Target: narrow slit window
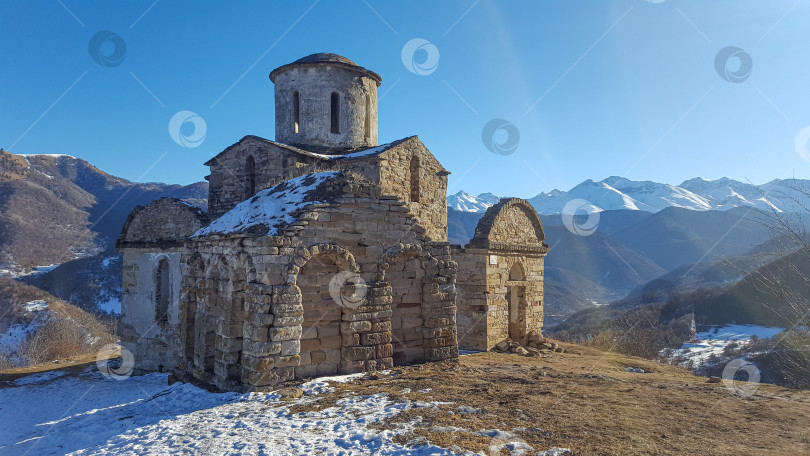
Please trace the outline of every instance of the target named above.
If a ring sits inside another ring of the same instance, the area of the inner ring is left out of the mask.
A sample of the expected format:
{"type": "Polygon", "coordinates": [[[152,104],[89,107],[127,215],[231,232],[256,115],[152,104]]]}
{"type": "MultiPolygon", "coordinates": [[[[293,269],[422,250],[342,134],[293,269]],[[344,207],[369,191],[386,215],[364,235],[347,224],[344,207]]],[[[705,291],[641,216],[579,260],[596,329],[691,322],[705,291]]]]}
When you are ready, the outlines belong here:
{"type": "Polygon", "coordinates": [[[339,120],[340,100],[338,92],[332,92],[331,97],[330,111],[331,123],[331,127],[330,129],[331,133],[340,133],[339,124],[339,120]]]}
{"type": "Polygon", "coordinates": [[[365,113],[364,136],[367,141],[371,138],[371,102],[370,98],[367,94],[365,97],[365,113]]]}
{"type": "Polygon", "coordinates": [[[253,196],[256,192],[256,184],[255,161],[253,156],[249,156],[246,161],[245,171],[246,177],[246,193],[247,197],[253,196]]]}
{"type": "Polygon", "coordinates": [[[293,112],[293,133],[299,133],[300,117],[300,100],[298,91],[294,91],[292,96],[293,112]]]}
{"type": "Polygon", "coordinates": [[[413,156],[410,163],[410,198],[412,202],[420,202],[420,166],[419,157],[413,156]]]}
{"type": "Polygon", "coordinates": [[[168,315],[170,298],[169,265],[168,260],[164,258],[159,261],[157,267],[155,277],[155,310],[156,314],[155,318],[157,322],[164,323],[168,322],[168,315]]]}

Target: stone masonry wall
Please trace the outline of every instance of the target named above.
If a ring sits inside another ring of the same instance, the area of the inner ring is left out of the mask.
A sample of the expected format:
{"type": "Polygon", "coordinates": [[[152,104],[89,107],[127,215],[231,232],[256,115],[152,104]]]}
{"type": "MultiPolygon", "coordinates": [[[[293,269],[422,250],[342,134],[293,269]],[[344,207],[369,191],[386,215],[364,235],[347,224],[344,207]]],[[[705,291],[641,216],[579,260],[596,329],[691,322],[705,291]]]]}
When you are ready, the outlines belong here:
{"type": "Polygon", "coordinates": [[[392,198],[339,197],[336,204],[313,207],[277,236],[214,236],[189,242],[184,257],[185,276],[180,316],[180,339],[188,351],[178,369],[178,375],[222,389],[254,390],[267,388],[289,379],[333,372],[357,372],[391,367],[394,363],[394,347],[398,342],[392,339],[393,296],[423,294],[419,317],[406,321],[410,333],[420,332],[423,345],[421,356],[414,356],[413,361],[449,359],[457,356],[455,321],[455,267],[447,244],[425,242],[423,229],[416,224],[405,203],[392,198]],[[331,279],[339,273],[360,279],[358,301],[339,305],[333,305],[331,279]],[[424,273],[418,282],[409,282],[404,269],[397,269],[398,262],[416,260],[424,273]]]}
{"type": "Polygon", "coordinates": [[[459,305],[459,344],[461,348],[488,350],[507,338],[525,345],[529,332],[541,333],[543,321],[543,304],[544,258],[548,249],[540,220],[533,208],[525,200],[514,199],[504,199],[489,209],[479,222],[475,236],[466,248],[453,246],[453,256],[459,263],[459,286],[461,294],[459,305]]]}
{"type": "Polygon", "coordinates": [[[395,195],[403,201],[408,201],[410,209],[415,216],[419,224],[426,229],[425,235],[432,241],[447,242],[447,209],[446,202],[448,173],[417,137],[411,137],[396,147],[387,150],[381,154],[382,161],[379,181],[384,195],[395,195]],[[418,182],[418,203],[412,197],[412,182],[418,182]],[[419,167],[412,166],[412,160],[418,160],[419,167]],[[412,172],[418,172],[418,179],[413,179],[412,172]]]}
{"type": "Polygon", "coordinates": [[[181,288],[182,276],[180,265],[182,248],[170,248],[160,251],[150,248],[123,248],[122,310],[119,331],[123,346],[133,353],[135,360],[135,372],[170,371],[174,366],[176,356],[175,347],[178,347],[179,304],[181,300],[181,288]],[[165,258],[169,266],[170,300],[166,318],[163,322],[157,312],[155,295],[157,287],[156,273],[158,263],[165,258]]]}
{"type": "Polygon", "coordinates": [[[292,145],[352,149],[377,146],[377,81],[362,75],[356,71],[344,69],[326,63],[288,68],[278,74],[275,80],[275,115],[276,123],[275,136],[279,142],[292,145]],[[334,91],[339,95],[339,132],[335,133],[331,132],[331,95],[334,91]],[[293,124],[293,94],[298,91],[299,109],[299,127],[296,133],[293,124]],[[366,133],[366,116],[368,112],[368,133],[366,133]]]}

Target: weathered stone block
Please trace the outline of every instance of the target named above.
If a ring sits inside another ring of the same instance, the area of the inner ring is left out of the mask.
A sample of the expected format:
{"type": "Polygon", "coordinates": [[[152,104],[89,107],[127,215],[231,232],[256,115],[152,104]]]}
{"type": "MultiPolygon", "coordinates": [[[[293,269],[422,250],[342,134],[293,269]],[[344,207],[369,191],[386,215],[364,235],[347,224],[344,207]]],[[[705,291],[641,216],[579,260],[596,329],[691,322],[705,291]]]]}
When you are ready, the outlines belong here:
{"type": "Polygon", "coordinates": [[[269,329],[269,336],[272,341],[276,341],[297,340],[301,338],[302,332],[302,326],[289,326],[287,327],[273,327],[269,329]]]}
{"type": "Polygon", "coordinates": [[[374,354],[374,347],[343,347],[341,353],[343,360],[351,361],[366,360],[373,358],[374,354]]]}

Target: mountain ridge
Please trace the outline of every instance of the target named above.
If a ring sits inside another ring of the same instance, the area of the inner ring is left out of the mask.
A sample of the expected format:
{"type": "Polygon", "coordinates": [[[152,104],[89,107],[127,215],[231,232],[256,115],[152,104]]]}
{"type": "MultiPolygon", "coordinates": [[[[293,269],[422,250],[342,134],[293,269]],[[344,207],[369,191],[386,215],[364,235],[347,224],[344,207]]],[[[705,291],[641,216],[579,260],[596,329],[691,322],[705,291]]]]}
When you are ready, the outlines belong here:
{"type": "MultiPolygon", "coordinates": [[[[724,211],[738,207],[749,207],[763,211],[795,212],[810,204],[810,180],[794,179],[776,179],[761,185],[740,182],[726,177],[710,180],[698,177],[686,180],[678,185],[659,183],[652,181],[635,181],[619,176],[611,176],[600,181],[587,179],[568,191],[554,189],[527,199],[541,215],[551,215],[565,212],[578,213],[614,210],[629,210],[651,212],[658,212],[669,207],[677,207],[699,211],[718,210],[724,211]]],[[[456,210],[466,212],[485,212],[492,202],[493,193],[483,193],[476,197],[462,191],[447,197],[448,206],[456,210]]]]}

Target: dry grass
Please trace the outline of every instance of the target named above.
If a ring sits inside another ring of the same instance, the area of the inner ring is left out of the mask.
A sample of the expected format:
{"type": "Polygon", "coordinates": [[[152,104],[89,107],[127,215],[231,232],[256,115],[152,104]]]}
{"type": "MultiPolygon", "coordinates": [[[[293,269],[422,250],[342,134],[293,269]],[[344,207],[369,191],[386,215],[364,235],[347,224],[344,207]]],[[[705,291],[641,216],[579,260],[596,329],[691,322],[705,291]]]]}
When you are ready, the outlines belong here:
{"type": "Polygon", "coordinates": [[[403,443],[424,439],[446,448],[457,446],[465,450],[487,452],[492,439],[473,433],[487,428],[511,431],[538,451],[560,446],[571,448],[577,455],[620,454],[810,454],[810,394],[762,384],[754,395],[746,398],[732,394],[723,384],[712,384],[681,369],[638,358],[571,345],[563,344],[568,352],[545,358],[532,358],[492,353],[482,353],[462,357],[458,364],[448,362],[398,368],[390,374],[346,384],[334,384],[335,391],[315,403],[296,407],[290,412],[299,412],[328,407],[347,394],[387,393],[397,402],[405,399],[450,402],[433,409],[411,409],[379,425],[380,429],[394,427],[397,423],[421,420],[414,435],[402,436],[403,443]],[[479,413],[459,413],[458,407],[462,405],[478,409],[479,413]],[[649,373],[637,374],[624,371],[629,366],[642,368],[649,373]],[[447,433],[443,428],[452,426],[468,430],[447,433]]]}
{"type": "Polygon", "coordinates": [[[21,363],[32,365],[72,358],[85,354],[94,354],[101,348],[118,340],[115,335],[117,319],[101,319],[53,296],[37,288],[8,279],[0,279],[0,332],[6,331],[13,324],[29,324],[35,317],[34,313],[25,310],[24,303],[36,300],[44,300],[47,304],[47,322],[35,330],[20,346],[15,359],[7,353],[0,353],[0,370],[16,367],[21,363]]]}

